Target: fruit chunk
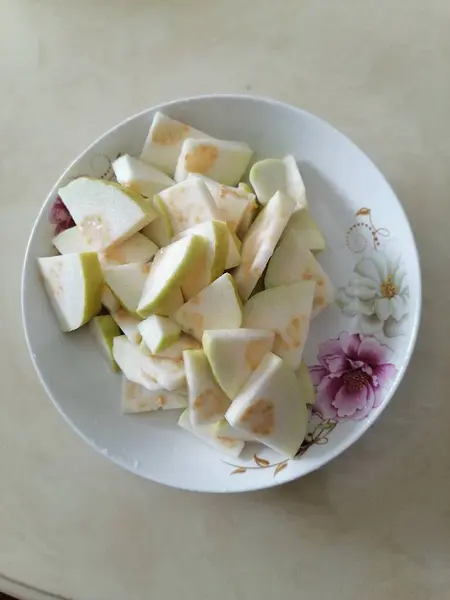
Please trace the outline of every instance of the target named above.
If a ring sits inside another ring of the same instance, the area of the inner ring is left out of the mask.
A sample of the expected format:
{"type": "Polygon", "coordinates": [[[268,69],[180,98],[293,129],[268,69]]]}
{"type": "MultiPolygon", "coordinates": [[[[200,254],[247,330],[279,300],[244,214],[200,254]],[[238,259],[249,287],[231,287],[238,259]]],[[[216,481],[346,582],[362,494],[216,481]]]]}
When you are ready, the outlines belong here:
{"type": "Polygon", "coordinates": [[[172,119],[160,112],[156,112],[141,154],[140,159],[145,162],[156,166],[171,176],[173,176],[184,138],[209,138],[208,135],[185,124],[179,121],[172,119]]]}
{"type": "Polygon", "coordinates": [[[269,353],[265,357],[252,376],[231,405],[226,414],[227,421],[234,427],[251,435],[256,439],[275,450],[290,457],[294,457],[301,445],[306,434],[308,419],[308,414],[305,402],[299,396],[299,387],[296,377],[289,367],[276,355],[269,353]]]}
{"type": "Polygon", "coordinates": [[[286,285],[300,281],[306,281],[310,280],[316,283],[314,295],[312,318],[314,317],[323,309],[333,301],[334,293],[333,286],[329,278],[313,255],[302,243],[296,236],[292,235],[283,238],[269,262],[264,282],[266,289],[282,285],[286,285]]]}
{"type": "Polygon", "coordinates": [[[119,308],[116,312],[112,312],[111,315],[114,320],[120,329],[130,342],[137,346],[141,341],[141,335],[138,327],[141,321],[139,318],[131,314],[123,308],[119,308]]]}
{"type": "Polygon", "coordinates": [[[271,158],[260,161],[254,164],[251,169],[249,175],[250,182],[254,189],[258,199],[261,204],[265,205],[276,192],[280,191],[291,197],[295,202],[297,211],[307,206],[305,187],[295,159],[291,154],[282,159],[275,159],[271,158]]]}
{"type": "Polygon", "coordinates": [[[178,425],[201,440],[214,449],[233,457],[238,457],[244,446],[244,442],[239,440],[218,436],[215,435],[214,425],[193,426],[190,421],[188,409],[182,413],[179,419],[178,425]]]}
{"type": "Polygon", "coordinates": [[[86,241],[80,228],[75,226],[61,232],[53,238],[52,243],[61,255],[62,254],[89,252],[94,250],[86,241]]]}
{"type": "Polygon", "coordinates": [[[97,250],[103,250],[112,245],[120,243],[141,229],[157,216],[150,201],[135,193],[113,182],[85,177],[80,177],[73,180],[66,186],[59,190],[59,195],[72,216],[76,224],[81,230],[88,244],[97,250]]]}
{"type": "Polygon", "coordinates": [[[146,317],[153,313],[161,314],[161,308],[168,298],[170,293],[177,289],[190,269],[195,264],[198,257],[205,252],[206,244],[205,240],[199,236],[193,235],[175,242],[160,250],[155,256],[136,311],[142,316],[146,317]]]}
{"type": "Polygon", "coordinates": [[[266,354],[273,349],[274,333],[266,330],[250,329],[232,329],[224,330],[206,330],[203,335],[203,347],[215,377],[221,387],[230,399],[234,399],[242,387],[252,374],[266,354]]]}
{"type": "Polygon", "coordinates": [[[254,436],[246,432],[237,430],[228,423],[229,422],[224,418],[213,425],[213,432],[215,436],[218,440],[234,440],[243,442],[247,442],[256,441],[254,436]]]}
{"type": "Polygon", "coordinates": [[[191,235],[197,235],[203,238],[206,243],[205,247],[204,260],[199,260],[193,267],[185,277],[181,285],[182,293],[187,300],[198,294],[206,286],[223,274],[228,253],[228,248],[230,233],[225,223],[220,221],[210,221],[201,223],[182,232],[178,237],[179,239],[191,235]]]}
{"type": "Polygon", "coordinates": [[[288,196],[278,191],[269,201],[252,224],[244,238],[241,253],[241,263],[233,272],[239,293],[243,301],[247,300],[258,280],[261,276],[268,262],[295,207],[294,201],[288,196]]]}
{"type": "Polygon", "coordinates": [[[190,173],[200,174],[226,185],[233,186],[237,184],[247,168],[253,153],[248,145],[240,142],[209,139],[199,139],[187,138],[182,145],[175,172],[175,181],[179,182],[185,180],[190,173]]]}
{"type": "Polygon", "coordinates": [[[241,261],[241,257],[240,252],[242,245],[238,237],[234,234],[230,232],[229,235],[228,251],[225,266],[225,270],[230,269],[235,267],[239,265],[241,261]]]}
{"type": "Polygon", "coordinates": [[[311,252],[318,252],[323,251],[326,247],[326,242],[324,237],[317,224],[310,215],[307,209],[303,209],[295,212],[291,217],[283,233],[282,240],[289,235],[295,235],[311,252]]]}
{"type": "Polygon", "coordinates": [[[158,410],[159,409],[165,410],[186,408],[187,404],[187,397],[176,392],[161,389],[159,390],[151,391],[135,382],[130,381],[124,376],[122,382],[121,401],[122,411],[125,413],[138,413],[158,410]]]}
{"type": "Polygon", "coordinates": [[[123,155],[112,163],[112,167],[117,180],[121,185],[138,193],[148,198],[153,198],[153,196],[162,190],[174,184],[174,181],[163,172],[140,160],[128,155],[123,155]]]}
{"type": "MultiPolygon", "coordinates": [[[[169,358],[175,360],[183,360],[183,351],[193,349],[201,349],[201,344],[196,340],[192,337],[185,334],[181,334],[180,339],[173,344],[167,348],[157,353],[158,357],[169,358]]],[[[145,347],[143,349],[141,346],[141,351],[148,354],[150,352],[148,348],[144,343],[145,347]]]]}
{"type": "Polygon", "coordinates": [[[70,254],[52,257],[38,258],[38,266],[48,295],[56,314],[62,331],[72,331],[82,326],[97,314],[101,308],[101,300],[103,284],[103,277],[97,253],[89,252],[88,253],[70,254]]]}
{"type": "Polygon", "coordinates": [[[90,323],[89,326],[92,333],[100,347],[111,368],[115,371],[119,371],[119,368],[113,357],[112,349],[113,347],[113,341],[114,337],[120,336],[121,332],[118,326],[110,315],[102,315],[93,318],[90,323]]]}
{"type": "Polygon", "coordinates": [[[151,260],[158,250],[158,246],[141,233],[137,233],[120,244],[111,247],[99,254],[101,262],[105,265],[121,265],[133,263],[146,263],[151,260]]]}
{"type": "Polygon", "coordinates": [[[274,332],[275,338],[273,352],[283,358],[290,367],[294,370],[298,368],[300,364],[305,343],[308,334],[314,296],[315,282],[307,281],[271,288],[252,296],[244,306],[242,327],[266,329],[274,332]]]}
{"type": "Polygon", "coordinates": [[[121,307],[119,300],[114,295],[109,287],[104,283],[102,290],[101,302],[104,307],[111,313],[119,311],[121,307]]]}
{"type": "Polygon", "coordinates": [[[205,329],[235,329],[240,327],[242,320],[242,307],[233,279],[230,274],[226,273],[202,290],[197,296],[187,302],[175,312],[174,317],[184,331],[201,341],[205,329]]]}
{"type": "Polygon", "coordinates": [[[185,350],[183,354],[188,389],[189,409],[189,417],[193,426],[202,425],[215,422],[222,418],[230,405],[230,400],[218,385],[213,375],[207,358],[203,350],[185,350]]]}
{"type": "Polygon", "coordinates": [[[138,347],[130,342],[126,336],[114,337],[113,346],[113,354],[114,358],[126,377],[131,381],[143,386],[152,391],[163,389],[171,391],[185,388],[186,382],[186,378],[183,364],[178,361],[152,356],[148,356],[142,353],[138,347]]]}
{"type": "Polygon", "coordinates": [[[316,394],[309,370],[305,363],[302,361],[299,367],[295,373],[299,384],[300,396],[308,407],[314,405],[315,401],[316,394]]]}
{"type": "Polygon", "coordinates": [[[145,264],[134,263],[132,264],[103,266],[103,270],[104,278],[106,283],[120,302],[122,306],[132,313],[136,312],[150,269],[150,264],[145,264]]]}
{"type": "Polygon", "coordinates": [[[205,183],[199,178],[192,178],[175,185],[163,191],[157,196],[163,204],[169,217],[173,233],[176,236],[183,231],[193,226],[207,221],[220,220],[221,214],[214,201],[205,183]]]}
{"type": "Polygon", "coordinates": [[[151,222],[142,229],[141,233],[161,247],[165,246],[169,244],[173,235],[173,231],[168,212],[164,204],[158,196],[153,197],[152,206],[157,216],[157,218],[151,222]]]}
{"type": "Polygon", "coordinates": [[[138,327],[144,342],[152,354],[156,354],[174,344],[180,337],[181,330],[178,324],[166,317],[162,317],[157,315],[152,315],[140,323],[138,327]]]}

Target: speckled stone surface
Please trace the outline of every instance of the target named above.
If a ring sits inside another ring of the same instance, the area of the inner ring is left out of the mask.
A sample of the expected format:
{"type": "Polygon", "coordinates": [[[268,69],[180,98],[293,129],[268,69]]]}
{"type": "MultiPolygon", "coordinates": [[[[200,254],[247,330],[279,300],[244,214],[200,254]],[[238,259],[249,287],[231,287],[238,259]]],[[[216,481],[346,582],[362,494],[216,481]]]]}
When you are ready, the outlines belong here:
{"type": "Polygon", "coordinates": [[[3,0],[0,4],[0,270],[2,285],[2,332],[0,448],[0,590],[28,599],[64,597],[79,600],[214,598],[218,600],[335,599],[344,600],[445,600],[450,594],[450,456],[449,447],[450,407],[448,392],[450,349],[449,207],[450,5],[446,0],[282,0],[164,1],[109,1],[3,0]],[[28,356],[21,326],[19,295],[22,260],[29,231],[46,194],[67,164],[101,133],[129,115],[166,99],[211,92],[240,92],[274,97],[303,107],[330,121],[357,142],[381,168],[402,200],[417,237],[424,275],[424,311],[417,349],[407,375],[390,406],[362,440],[326,468],[290,485],[250,495],[218,496],[183,493],[141,480],[113,465],[82,442],[60,418],[41,387],[28,356]]]}

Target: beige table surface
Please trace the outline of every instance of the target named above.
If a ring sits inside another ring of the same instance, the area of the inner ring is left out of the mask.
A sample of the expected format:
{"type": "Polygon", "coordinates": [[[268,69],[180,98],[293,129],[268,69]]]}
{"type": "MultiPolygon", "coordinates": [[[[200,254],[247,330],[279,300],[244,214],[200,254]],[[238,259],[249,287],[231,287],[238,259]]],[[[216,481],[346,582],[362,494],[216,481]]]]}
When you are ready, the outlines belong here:
{"type": "Polygon", "coordinates": [[[355,600],[442,600],[450,598],[450,321],[449,317],[450,247],[450,3],[446,0],[180,0],[126,1],[0,0],[0,256],[2,291],[0,462],[0,590],[25,598],[66,598],[88,600],[211,598],[222,600],[324,599],[355,600]],[[38,383],[23,338],[19,302],[21,264],[29,231],[46,194],[66,165],[101,133],[129,115],[166,99],[209,92],[236,92],[270,96],[299,105],[326,118],[356,141],[381,167],[403,201],[417,236],[424,271],[424,314],[416,352],[405,381],[380,420],[359,443],[321,471],[295,483],[266,492],[231,496],[196,495],[164,488],[127,474],[85,445],[60,418],[38,383]]]}

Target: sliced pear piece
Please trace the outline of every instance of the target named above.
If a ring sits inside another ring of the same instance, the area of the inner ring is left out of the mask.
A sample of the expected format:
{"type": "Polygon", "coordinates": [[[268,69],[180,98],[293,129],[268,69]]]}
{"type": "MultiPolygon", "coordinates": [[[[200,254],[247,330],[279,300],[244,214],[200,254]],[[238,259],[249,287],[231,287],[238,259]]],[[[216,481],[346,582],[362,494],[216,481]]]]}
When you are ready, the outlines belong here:
{"type": "Polygon", "coordinates": [[[173,230],[167,209],[161,199],[156,195],[153,199],[152,204],[153,208],[158,216],[156,219],[151,222],[142,229],[141,233],[161,247],[168,245],[173,237],[173,230]]]}
{"type": "Polygon", "coordinates": [[[307,406],[312,406],[315,402],[316,393],[309,370],[307,366],[303,360],[295,373],[299,384],[300,392],[300,397],[303,399],[307,406]]]}
{"type": "Polygon", "coordinates": [[[195,426],[214,423],[223,417],[230,404],[230,400],[215,380],[207,358],[203,350],[185,350],[183,354],[188,389],[189,411],[190,422],[195,426]]]}
{"type": "Polygon", "coordinates": [[[241,239],[243,239],[254,221],[258,213],[259,209],[259,205],[255,199],[251,204],[249,204],[236,230],[237,236],[241,239]]]}
{"type": "Polygon", "coordinates": [[[190,178],[190,179],[177,184],[163,191],[157,196],[164,205],[169,217],[174,236],[193,226],[204,222],[216,220],[217,221],[221,220],[221,214],[215,203],[213,198],[206,185],[200,178],[190,178]]]}
{"type": "Polygon", "coordinates": [[[241,257],[240,252],[242,247],[242,243],[236,235],[236,234],[230,232],[229,235],[228,251],[225,266],[225,270],[231,269],[238,266],[241,261],[241,257]]]}
{"type": "Polygon", "coordinates": [[[107,265],[121,265],[133,263],[148,263],[153,257],[159,249],[157,245],[141,233],[137,233],[120,244],[110,247],[99,255],[102,264],[107,265]]]}
{"type": "Polygon", "coordinates": [[[255,191],[258,201],[264,206],[277,191],[281,191],[292,198],[295,202],[297,211],[307,206],[305,187],[295,159],[291,154],[282,159],[275,159],[271,158],[260,161],[254,164],[251,169],[249,175],[250,182],[255,191]]]}
{"type": "Polygon", "coordinates": [[[252,374],[266,354],[272,350],[274,339],[274,333],[266,330],[250,329],[231,329],[225,330],[205,330],[202,340],[204,351],[208,359],[215,377],[221,387],[230,399],[234,399],[242,387],[252,374]]]}
{"type": "MultiPolygon", "coordinates": [[[[183,350],[200,349],[202,345],[196,340],[194,338],[183,333],[180,337],[180,339],[173,344],[167,348],[158,352],[157,356],[164,358],[169,358],[173,360],[183,360],[183,350]]],[[[148,354],[150,351],[143,341],[144,348],[141,347],[141,351],[148,354]]]]}
{"type": "Polygon", "coordinates": [[[100,312],[103,283],[103,275],[97,254],[92,252],[87,253],[69,254],[60,256],[37,258],[38,266],[48,295],[57,317],[62,331],[71,331],[79,328],[100,312]]]}
{"type": "Polygon", "coordinates": [[[108,286],[104,284],[102,289],[102,293],[101,300],[103,306],[111,313],[117,312],[122,307],[119,301],[108,286]]]}
{"type": "Polygon", "coordinates": [[[136,345],[140,344],[141,340],[141,334],[138,327],[141,321],[141,319],[130,313],[123,308],[119,308],[119,310],[111,313],[111,316],[118,326],[123,333],[128,339],[132,344],[136,345]]]}
{"type": "Polygon", "coordinates": [[[109,265],[103,267],[104,278],[106,283],[120,302],[122,306],[132,313],[136,312],[150,269],[150,264],[133,263],[122,265],[109,265]]]}
{"type": "Polygon", "coordinates": [[[165,390],[161,390],[151,391],[141,385],[129,380],[124,376],[122,381],[121,404],[123,413],[137,413],[153,411],[161,409],[163,410],[182,409],[187,407],[187,397],[176,392],[165,390]]]}
{"type": "Polygon", "coordinates": [[[273,352],[283,358],[294,371],[298,368],[301,362],[304,346],[308,335],[314,295],[315,285],[314,281],[305,281],[288,285],[271,288],[252,296],[244,306],[242,327],[266,329],[274,332],[275,338],[273,352]]]}
{"type": "Polygon", "coordinates": [[[75,226],[61,232],[53,238],[52,242],[54,246],[58,251],[61,254],[77,253],[95,251],[87,242],[80,228],[75,226]]]}
{"type": "Polygon", "coordinates": [[[230,233],[225,223],[220,221],[209,221],[197,225],[186,230],[179,234],[178,239],[191,235],[197,235],[203,238],[206,242],[204,255],[185,276],[181,286],[182,292],[186,300],[188,300],[199,293],[206,286],[223,274],[228,254],[228,248],[230,233]]]}
{"type": "Polygon", "coordinates": [[[120,243],[140,230],[158,216],[152,207],[152,203],[138,194],[113,182],[85,177],[80,177],[73,180],[66,186],[59,190],[60,196],[89,245],[96,250],[104,250],[110,246],[120,243]]]}
{"type": "Polygon", "coordinates": [[[187,302],[175,312],[174,317],[184,331],[201,342],[204,330],[211,329],[235,329],[240,327],[242,320],[242,305],[233,279],[230,274],[226,273],[204,289],[196,296],[187,302]]]}
{"type": "Polygon", "coordinates": [[[323,251],[326,247],[326,241],[316,222],[314,220],[310,215],[307,209],[303,209],[295,212],[291,217],[283,233],[282,240],[289,235],[294,235],[312,252],[317,253],[323,251]]]}
{"type": "Polygon", "coordinates": [[[310,280],[315,281],[316,285],[314,296],[312,318],[313,318],[322,310],[334,300],[334,288],[329,278],[313,255],[302,243],[296,236],[291,235],[284,238],[280,243],[269,262],[264,281],[266,289],[282,285],[286,285],[300,281],[306,281],[310,280]]]}
{"type": "Polygon", "coordinates": [[[145,162],[156,166],[171,176],[173,176],[183,141],[187,138],[209,138],[208,135],[179,121],[172,119],[160,112],[156,112],[141,154],[140,159],[145,162]]]}
{"type": "Polygon", "coordinates": [[[155,313],[161,316],[170,317],[184,304],[184,299],[180,287],[176,286],[168,291],[167,294],[155,310],[155,313]]]}
{"type": "Polygon", "coordinates": [[[185,180],[190,173],[194,173],[204,175],[222,184],[236,186],[247,168],[253,153],[249,146],[245,143],[239,142],[202,138],[204,139],[186,138],[182,145],[175,172],[175,181],[179,182],[185,180]]]}
{"type": "Polygon", "coordinates": [[[294,201],[288,196],[278,191],[269,201],[252,224],[244,238],[241,253],[241,263],[233,272],[239,293],[243,301],[247,300],[258,280],[261,276],[268,262],[295,207],[294,201]]]}
{"type": "Polygon", "coordinates": [[[140,323],[138,327],[144,342],[152,354],[156,354],[169,347],[179,340],[181,331],[181,329],[177,323],[166,317],[156,315],[152,315],[140,323]]]}
{"type": "Polygon", "coordinates": [[[281,453],[293,458],[299,449],[306,435],[308,420],[308,411],[305,403],[299,396],[299,388],[296,376],[283,360],[270,352],[265,357],[247,383],[233,402],[226,414],[227,421],[234,427],[251,435],[264,444],[281,453]]]}
{"type": "Polygon", "coordinates": [[[112,350],[114,337],[121,336],[121,331],[113,319],[110,315],[102,315],[93,318],[90,322],[89,325],[91,331],[101,349],[111,368],[115,371],[120,370],[114,359],[112,350]]]}
{"type": "Polygon", "coordinates": [[[184,366],[180,361],[174,361],[169,359],[146,355],[141,352],[138,346],[131,343],[126,336],[114,337],[113,346],[113,354],[114,358],[126,377],[131,381],[143,386],[152,391],[156,390],[165,389],[171,391],[185,389],[186,383],[186,378],[184,366]]]}
{"type": "Polygon", "coordinates": [[[153,313],[160,314],[161,307],[167,300],[170,293],[177,289],[198,258],[206,251],[206,243],[203,237],[192,235],[172,243],[159,251],[156,255],[153,262],[140,299],[137,311],[141,316],[146,317],[153,313]]]}
{"type": "Polygon", "coordinates": [[[112,163],[112,167],[117,180],[123,186],[151,199],[156,194],[162,190],[174,184],[174,181],[163,172],[148,164],[136,158],[124,154],[112,163]]]}
{"type": "Polygon", "coordinates": [[[193,426],[190,421],[189,411],[185,410],[179,418],[178,425],[201,440],[214,449],[218,451],[226,454],[232,457],[238,457],[244,447],[245,443],[242,441],[230,438],[226,438],[215,435],[214,425],[193,426]]]}
{"type": "Polygon", "coordinates": [[[225,418],[224,418],[213,425],[212,430],[217,440],[226,442],[230,440],[234,440],[244,442],[248,442],[257,441],[254,436],[244,431],[238,430],[231,426],[225,418]]]}

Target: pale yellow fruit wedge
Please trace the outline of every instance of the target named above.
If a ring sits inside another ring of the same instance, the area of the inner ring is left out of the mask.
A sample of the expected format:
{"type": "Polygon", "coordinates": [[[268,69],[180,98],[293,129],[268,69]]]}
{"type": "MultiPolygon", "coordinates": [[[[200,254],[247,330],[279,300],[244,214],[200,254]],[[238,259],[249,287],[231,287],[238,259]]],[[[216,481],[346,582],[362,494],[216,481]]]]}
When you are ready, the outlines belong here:
{"type": "Polygon", "coordinates": [[[176,311],[173,317],[180,325],[183,330],[198,340],[202,340],[204,330],[211,329],[235,329],[241,327],[242,317],[242,306],[233,279],[230,274],[226,273],[205,288],[196,296],[187,302],[176,311]]]}
{"type": "Polygon", "coordinates": [[[60,196],[89,245],[97,251],[104,250],[113,245],[119,244],[137,232],[157,217],[151,202],[140,195],[113,182],[85,177],[80,177],[73,180],[66,186],[59,190],[60,196]]]}
{"type": "Polygon", "coordinates": [[[161,389],[152,391],[136,383],[129,380],[124,376],[122,382],[121,401],[121,405],[123,413],[138,413],[162,410],[185,409],[187,406],[187,397],[176,392],[161,389]]]}
{"type": "Polygon", "coordinates": [[[190,421],[188,409],[182,413],[177,424],[188,432],[192,434],[212,448],[217,451],[235,458],[238,457],[244,447],[245,443],[242,441],[230,438],[225,438],[220,436],[216,436],[215,432],[214,425],[193,426],[190,421]]]}
{"type": "Polygon", "coordinates": [[[271,158],[259,161],[252,166],[249,175],[250,182],[260,203],[265,205],[276,192],[280,191],[291,197],[295,202],[297,211],[307,207],[305,186],[294,157],[291,154],[282,159],[275,159],[271,158]]]}
{"type": "Polygon", "coordinates": [[[313,384],[309,370],[306,364],[302,361],[299,367],[295,373],[299,384],[300,392],[300,396],[307,406],[312,406],[315,402],[316,393],[315,388],[313,384]]]}
{"type": "Polygon", "coordinates": [[[105,282],[124,308],[131,313],[136,313],[138,305],[144,289],[150,270],[150,264],[133,263],[122,265],[103,265],[103,273],[105,282]]]}
{"type": "Polygon", "coordinates": [[[172,345],[179,340],[181,331],[179,325],[167,317],[163,317],[158,315],[151,315],[139,324],[138,328],[144,342],[152,354],[157,354],[172,345]]]}
{"type": "Polygon", "coordinates": [[[122,333],[118,326],[110,315],[100,315],[92,319],[89,324],[90,329],[108,363],[112,370],[116,371],[120,370],[113,357],[113,338],[122,335],[122,333]]]}
{"type": "Polygon", "coordinates": [[[283,358],[294,371],[298,368],[301,362],[303,350],[308,336],[314,296],[315,282],[307,281],[268,289],[251,297],[244,306],[242,325],[247,328],[265,329],[273,332],[275,336],[273,352],[283,358]]]}
{"type": "Polygon", "coordinates": [[[229,408],[226,414],[226,420],[235,428],[248,434],[274,450],[293,459],[299,449],[306,435],[308,419],[308,412],[305,402],[300,398],[298,381],[295,375],[285,362],[276,355],[269,353],[265,357],[229,408]]]}
{"type": "Polygon", "coordinates": [[[291,217],[283,233],[282,239],[291,234],[296,236],[303,244],[307,248],[312,252],[317,253],[323,251],[326,247],[326,240],[320,229],[315,221],[310,215],[307,209],[303,209],[295,212],[291,217]]]}
{"type": "Polygon", "coordinates": [[[213,428],[213,432],[215,436],[219,441],[231,443],[232,440],[243,442],[248,442],[257,441],[254,436],[242,430],[238,430],[231,426],[225,418],[214,424],[213,428]]]}
{"type": "Polygon", "coordinates": [[[113,313],[119,311],[121,305],[119,301],[108,286],[105,283],[102,288],[102,292],[101,301],[102,305],[107,309],[109,313],[113,313]]]}
{"type": "Polygon", "coordinates": [[[100,312],[103,283],[103,276],[97,253],[91,253],[67,254],[60,256],[37,258],[39,270],[48,296],[50,300],[62,331],[71,331],[79,328],[100,312]]]}
{"type": "Polygon", "coordinates": [[[132,344],[136,345],[140,344],[142,338],[139,330],[139,326],[141,319],[134,314],[129,313],[129,312],[122,308],[119,308],[116,312],[111,312],[111,316],[118,326],[123,333],[128,339],[132,344]]]}
{"type": "Polygon", "coordinates": [[[290,197],[278,191],[258,215],[245,236],[243,241],[241,253],[241,264],[232,272],[240,295],[244,302],[248,299],[252,291],[263,272],[278,242],[289,219],[295,208],[295,203],[290,197]]]}
{"type": "Polygon", "coordinates": [[[134,157],[127,155],[123,155],[113,162],[112,167],[117,180],[123,186],[151,199],[156,194],[162,190],[174,184],[174,181],[163,172],[134,157]]]}
{"type": "Polygon", "coordinates": [[[220,387],[215,379],[207,358],[203,350],[185,350],[183,355],[188,391],[189,418],[193,426],[209,424],[214,423],[223,417],[229,406],[231,401],[220,387]]]}
{"type": "MultiPolygon", "coordinates": [[[[174,343],[170,346],[165,349],[158,352],[157,356],[164,358],[169,358],[173,360],[183,360],[183,350],[200,349],[202,345],[196,340],[192,337],[186,334],[182,333],[179,340],[174,343]]],[[[141,347],[141,351],[147,354],[152,354],[148,348],[145,344],[145,341],[141,347]]]]}
{"type": "Polygon", "coordinates": [[[225,266],[225,270],[231,269],[238,266],[241,262],[241,255],[242,243],[236,235],[235,233],[229,232],[228,245],[228,251],[225,266]]]}
{"type": "Polygon", "coordinates": [[[121,265],[135,263],[148,263],[154,256],[159,249],[157,245],[141,233],[137,233],[120,244],[111,247],[103,252],[99,253],[99,257],[103,265],[121,265]]]}
{"type": "Polygon", "coordinates": [[[167,209],[157,194],[155,195],[152,201],[152,206],[158,218],[156,218],[142,229],[141,233],[160,247],[168,245],[173,237],[173,230],[167,209]]]}

